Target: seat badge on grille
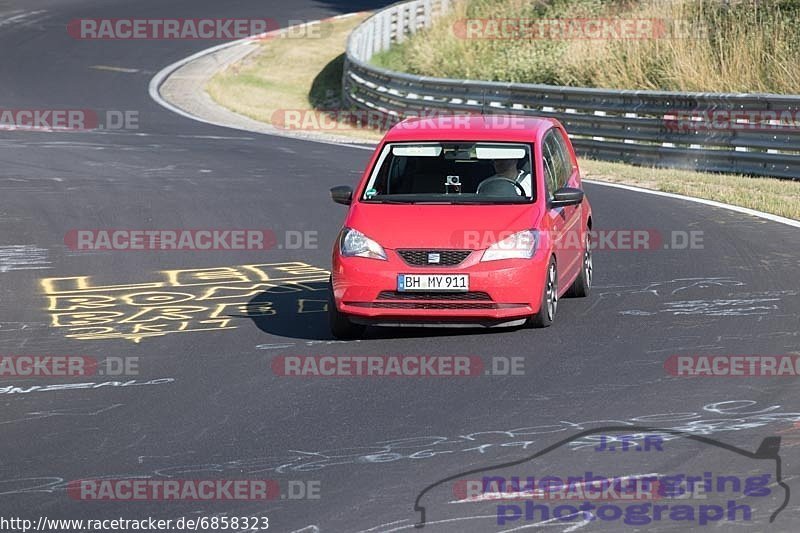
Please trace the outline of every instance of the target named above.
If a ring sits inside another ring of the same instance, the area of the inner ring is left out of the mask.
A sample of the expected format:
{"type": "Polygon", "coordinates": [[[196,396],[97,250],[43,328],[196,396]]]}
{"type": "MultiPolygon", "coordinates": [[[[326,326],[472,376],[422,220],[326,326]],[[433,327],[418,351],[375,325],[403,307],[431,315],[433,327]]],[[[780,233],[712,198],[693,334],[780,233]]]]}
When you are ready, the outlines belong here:
{"type": "Polygon", "coordinates": [[[439,253],[432,252],[427,254],[427,260],[429,264],[439,264],[441,260],[441,258],[440,253],[439,253]]]}

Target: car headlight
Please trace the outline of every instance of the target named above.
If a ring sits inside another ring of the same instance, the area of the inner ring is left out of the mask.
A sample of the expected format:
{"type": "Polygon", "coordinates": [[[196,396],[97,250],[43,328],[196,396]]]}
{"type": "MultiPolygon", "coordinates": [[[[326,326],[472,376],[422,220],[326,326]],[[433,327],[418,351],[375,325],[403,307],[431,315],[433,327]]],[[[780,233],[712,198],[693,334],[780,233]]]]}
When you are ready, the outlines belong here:
{"type": "Polygon", "coordinates": [[[388,259],[384,250],[378,243],[356,230],[349,228],[343,228],[339,242],[341,256],[347,257],[361,257],[386,260],[388,259]]]}
{"type": "Polygon", "coordinates": [[[524,230],[526,231],[517,232],[502,240],[497,242],[485,250],[481,261],[488,261],[517,258],[530,259],[535,254],[538,242],[538,231],[534,230],[524,230]]]}

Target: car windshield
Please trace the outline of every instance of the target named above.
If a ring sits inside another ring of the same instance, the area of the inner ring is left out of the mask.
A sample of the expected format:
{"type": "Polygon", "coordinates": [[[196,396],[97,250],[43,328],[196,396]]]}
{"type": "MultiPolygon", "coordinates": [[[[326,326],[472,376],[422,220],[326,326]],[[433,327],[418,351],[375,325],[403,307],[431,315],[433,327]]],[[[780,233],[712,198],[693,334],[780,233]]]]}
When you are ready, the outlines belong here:
{"type": "Polygon", "coordinates": [[[454,142],[422,143],[402,143],[386,144],[361,195],[361,201],[380,203],[475,203],[486,204],[509,203],[528,203],[534,200],[534,181],[531,174],[531,146],[525,144],[473,142],[454,142]]]}

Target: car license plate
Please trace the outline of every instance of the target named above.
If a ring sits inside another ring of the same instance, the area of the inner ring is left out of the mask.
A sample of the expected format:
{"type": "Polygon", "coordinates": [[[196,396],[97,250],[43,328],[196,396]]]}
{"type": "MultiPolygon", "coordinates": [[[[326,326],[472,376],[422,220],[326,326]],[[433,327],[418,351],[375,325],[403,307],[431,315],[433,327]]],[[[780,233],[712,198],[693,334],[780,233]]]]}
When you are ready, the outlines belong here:
{"type": "Polygon", "coordinates": [[[442,274],[418,275],[398,274],[398,292],[429,291],[465,292],[469,290],[469,276],[465,274],[454,275],[442,274]]]}

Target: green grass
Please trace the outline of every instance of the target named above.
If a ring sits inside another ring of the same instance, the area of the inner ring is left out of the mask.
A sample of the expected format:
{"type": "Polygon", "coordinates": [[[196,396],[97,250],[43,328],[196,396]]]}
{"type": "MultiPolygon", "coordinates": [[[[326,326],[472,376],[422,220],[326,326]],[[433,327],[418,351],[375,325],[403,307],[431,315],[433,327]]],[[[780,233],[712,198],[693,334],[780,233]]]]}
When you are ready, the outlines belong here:
{"type": "MultiPolygon", "coordinates": [[[[264,41],[258,50],[243,60],[216,74],[206,86],[206,90],[216,102],[238,113],[263,122],[276,125],[283,110],[313,110],[329,111],[337,109],[340,105],[343,56],[346,39],[350,32],[366,15],[343,18],[331,23],[330,31],[319,38],[287,39],[276,39],[264,41]]],[[[326,132],[348,137],[378,139],[382,135],[376,131],[363,131],[343,123],[340,128],[326,132]]]]}
{"type": "Polygon", "coordinates": [[[373,63],[383,67],[427,76],[626,89],[645,89],[687,91],[800,93],[800,2],[796,0],[738,0],[727,2],[716,0],[575,0],[528,1],[523,0],[465,0],[456,4],[452,12],[438,20],[432,28],[418,32],[400,44],[373,58],[373,63]],[[552,39],[544,38],[468,39],[455,30],[458,22],[473,19],[618,18],[664,20],[670,34],[662,38],[632,39],[552,39]]]}

